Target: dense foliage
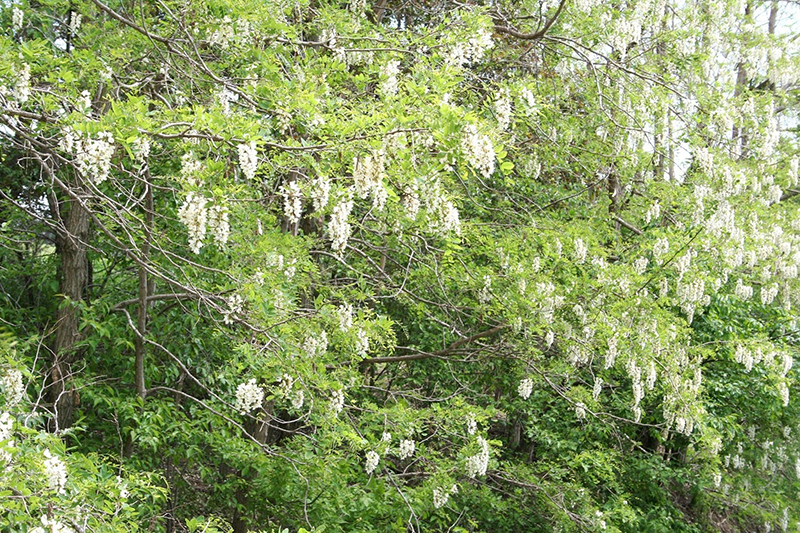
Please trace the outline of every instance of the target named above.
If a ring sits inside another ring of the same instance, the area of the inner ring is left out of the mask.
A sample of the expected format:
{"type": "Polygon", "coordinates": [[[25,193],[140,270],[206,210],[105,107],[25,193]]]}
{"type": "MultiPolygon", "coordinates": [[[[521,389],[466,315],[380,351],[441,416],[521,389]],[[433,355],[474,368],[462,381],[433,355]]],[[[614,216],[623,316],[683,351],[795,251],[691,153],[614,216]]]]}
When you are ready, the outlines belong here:
{"type": "Polygon", "coordinates": [[[464,531],[794,531],[799,527],[800,427],[793,360],[798,346],[800,231],[796,116],[800,67],[792,2],[743,0],[597,2],[593,0],[468,3],[191,0],[27,0],[0,3],[0,530],[5,531],[464,531]]]}

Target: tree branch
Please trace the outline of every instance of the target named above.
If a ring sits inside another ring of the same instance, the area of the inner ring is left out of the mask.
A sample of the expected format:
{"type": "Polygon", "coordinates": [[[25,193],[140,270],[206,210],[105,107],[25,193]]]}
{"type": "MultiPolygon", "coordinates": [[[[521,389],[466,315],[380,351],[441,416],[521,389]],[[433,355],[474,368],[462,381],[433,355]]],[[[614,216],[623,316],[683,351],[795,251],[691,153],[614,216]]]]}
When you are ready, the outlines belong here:
{"type": "Polygon", "coordinates": [[[531,33],[525,33],[509,26],[495,25],[495,30],[501,33],[507,34],[519,39],[526,40],[537,40],[543,38],[552,26],[561,13],[566,3],[566,0],[561,0],[557,9],[553,16],[549,19],[547,19],[543,27],[538,31],[531,33]]]}
{"type": "Polygon", "coordinates": [[[423,352],[415,354],[386,357],[381,357],[366,359],[360,362],[362,364],[375,364],[416,360],[440,357],[452,352],[462,346],[473,342],[478,339],[490,336],[498,332],[507,327],[506,322],[492,328],[454,342],[447,348],[433,352],[423,352]]]}

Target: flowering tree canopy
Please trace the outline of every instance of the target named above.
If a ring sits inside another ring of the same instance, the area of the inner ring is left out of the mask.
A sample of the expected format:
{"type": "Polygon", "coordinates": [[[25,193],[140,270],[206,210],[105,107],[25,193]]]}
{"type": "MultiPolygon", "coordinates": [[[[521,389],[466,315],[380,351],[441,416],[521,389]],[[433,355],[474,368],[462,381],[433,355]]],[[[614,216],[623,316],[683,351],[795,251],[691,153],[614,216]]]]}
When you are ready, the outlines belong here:
{"type": "Polygon", "coordinates": [[[211,530],[442,531],[790,531],[800,525],[800,426],[793,361],[798,345],[800,238],[797,125],[800,55],[792,21],[800,12],[791,2],[646,0],[606,4],[592,0],[465,3],[191,0],[40,0],[0,4],[0,492],[8,523],[29,531],[211,530]]]}

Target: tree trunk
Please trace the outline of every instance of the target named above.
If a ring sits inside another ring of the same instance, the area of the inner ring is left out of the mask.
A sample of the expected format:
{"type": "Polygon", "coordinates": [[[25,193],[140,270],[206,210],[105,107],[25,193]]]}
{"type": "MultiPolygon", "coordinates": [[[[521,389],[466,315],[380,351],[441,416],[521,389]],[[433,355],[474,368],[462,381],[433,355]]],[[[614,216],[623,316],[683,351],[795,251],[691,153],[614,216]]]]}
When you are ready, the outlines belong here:
{"type": "Polygon", "coordinates": [[[53,355],[51,397],[54,413],[51,429],[55,432],[69,428],[73,420],[73,413],[77,398],[72,381],[72,365],[79,357],[74,345],[79,341],[79,307],[87,286],[89,266],[87,256],[87,245],[89,230],[89,212],[75,199],[66,199],[59,208],[60,216],[59,230],[56,239],[56,249],[60,258],[59,289],[62,300],[56,313],[55,341],[52,347],[53,355]]]}

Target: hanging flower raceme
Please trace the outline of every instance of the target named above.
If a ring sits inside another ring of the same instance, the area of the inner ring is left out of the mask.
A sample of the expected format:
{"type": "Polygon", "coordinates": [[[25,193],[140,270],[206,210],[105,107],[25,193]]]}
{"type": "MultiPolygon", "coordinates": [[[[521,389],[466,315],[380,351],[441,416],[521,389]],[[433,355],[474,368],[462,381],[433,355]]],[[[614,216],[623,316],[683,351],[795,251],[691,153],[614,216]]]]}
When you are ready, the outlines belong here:
{"type": "Polygon", "coordinates": [[[199,254],[203,244],[207,229],[208,211],[206,208],[207,199],[201,195],[190,191],[178,212],[179,221],[187,227],[189,235],[189,247],[195,254],[199,254]]]}
{"type": "Polygon", "coordinates": [[[353,207],[353,200],[349,197],[344,197],[335,205],[327,228],[328,234],[332,241],[331,248],[336,252],[342,253],[347,245],[351,232],[351,227],[348,221],[349,215],[353,207]]]}
{"type": "Polygon", "coordinates": [[[488,178],[494,173],[496,156],[491,139],[486,135],[479,133],[477,127],[473,124],[469,124],[465,126],[461,144],[462,151],[470,165],[480,172],[486,178],[488,178]]]}
{"type": "Polygon", "coordinates": [[[248,413],[261,406],[264,398],[264,390],[256,384],[256,379],[251,379],[246,383],[242,383],[237,387],[236,396],[236,409],[243,413],[248,413]]]}
{"type": "Polygon", "coordinates": [[[68,127],[63,130],[60,148],[75,155],[75,162],[80,173],[93,181],[95,185],[99,185],[108,179],[111,166],[111,159],[115,151],[113,134],[106,132],[99,132],[94,139],[87,133],[76,132],[73,128],[68,127]]]}
{"type": "Polygon", "coordinates": [[[258,159],[255,140],[245,144],[239,144],[237,148],[240,167],[244,176],[249,180],[254,180],[258,165],[258,159]]]}

